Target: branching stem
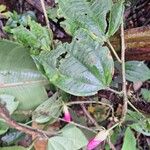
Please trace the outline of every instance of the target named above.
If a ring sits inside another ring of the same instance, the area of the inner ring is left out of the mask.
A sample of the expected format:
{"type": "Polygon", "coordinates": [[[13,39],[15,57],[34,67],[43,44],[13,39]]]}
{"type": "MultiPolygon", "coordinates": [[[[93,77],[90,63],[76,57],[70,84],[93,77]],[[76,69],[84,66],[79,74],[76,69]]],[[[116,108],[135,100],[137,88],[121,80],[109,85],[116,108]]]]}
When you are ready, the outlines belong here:
{"type": "Polygon", "coordinates": [[[11,118],[7,109],[1,104],[0,105],[0,118],[4,119],[5,122],[11,127],[23,132],[27,134],[29,134],[33,136],[40,137],[51,137],[55,135],[57,135],[57,133],[50,133],[39,129],[33,128],[29,126],[22,124],[17,123],[15,120],[11,119],[11,118]]]}
{"type": "Polygon", "coordinates": [[[112,105],[98,101],[72,101],[74,102],[69,102],[65,104],[69,106],[71,105],[75,105],[84,104],[97,104],[104,105],[110,108],[112,112],[112,117],[114,117],[114,110],[112,106],[112,105]]]}
{"type": "Polygon", "coordinates": [[[85,104],[80,104],[81,107],[83,111],[87,117],[95,126],[95,127],[99,129],[100,127],[96,121],[90,114],[87,110],[85,106],[83,105],[85,104]]]}

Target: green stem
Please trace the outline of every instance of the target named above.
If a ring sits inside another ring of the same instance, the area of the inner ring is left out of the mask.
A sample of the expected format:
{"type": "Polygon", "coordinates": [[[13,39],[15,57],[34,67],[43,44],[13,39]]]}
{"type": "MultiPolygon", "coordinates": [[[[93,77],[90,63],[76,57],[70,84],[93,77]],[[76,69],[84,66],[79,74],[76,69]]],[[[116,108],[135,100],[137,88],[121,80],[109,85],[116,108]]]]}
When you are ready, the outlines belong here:
{"type": "Polygon", "coordinates": [[[125,69],[125,45],[124,30],[124,26],[123,21],[122,19],[121,30],[121,53],[122,67],[122,84],[123,98],[123,103],[124,101],[123,107],[121,121],[122,122],[124,121],[127,113],[128,107],[128,100],[127,93],[126,84],[125,69]]]}
{"type": "Polygon", "coordinates": [[[109,132],[119,125],[120,125],[120,122],[117,123],[108,129],[106,130],[109,132]]]}
{"type": "Polygon", "coordinates": [[[120,64],[121,63],[122,63],[121,59],[119,57],[114,48],[108,39],[107,43],[109,46],[114,55],[120,64]]]}

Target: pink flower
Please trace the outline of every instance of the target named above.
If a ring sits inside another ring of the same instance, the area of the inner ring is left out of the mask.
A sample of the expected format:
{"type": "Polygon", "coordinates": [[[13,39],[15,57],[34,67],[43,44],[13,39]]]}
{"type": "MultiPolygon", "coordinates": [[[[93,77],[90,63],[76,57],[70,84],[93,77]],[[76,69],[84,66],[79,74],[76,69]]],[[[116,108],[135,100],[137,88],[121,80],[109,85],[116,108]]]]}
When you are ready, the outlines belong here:
{"type": "Polygon", "coordinates": [[[87,146],[87,150],[92,150],[97,147],[100,143],[106,139],[108,135],[108,131],[107,130],[103,130],[99,132],[96,136],[96,137],[89,141],[88,145],[87,146]]]}
{"type": "Polygon", "coordinates": [[[71,122],[71,116],[67,106],[64,104],[63,108],[64,114],[64,120],[67,122],[71,122]]]}

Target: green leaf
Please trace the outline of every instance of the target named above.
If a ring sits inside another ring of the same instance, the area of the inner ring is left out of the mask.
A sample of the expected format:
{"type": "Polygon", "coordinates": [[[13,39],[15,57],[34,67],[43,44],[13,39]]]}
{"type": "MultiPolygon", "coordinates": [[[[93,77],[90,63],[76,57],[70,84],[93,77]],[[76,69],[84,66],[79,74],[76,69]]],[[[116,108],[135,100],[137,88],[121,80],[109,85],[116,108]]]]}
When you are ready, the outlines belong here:
{"type": "Polygon", "coordinates": [[[119,0],[118,2],[114,4],[110,12],[109,22],[109,26],[107,34],[108,37],[112,36],[117,30],[118,30],[123,18],[124,7],[123,2],[124,2],[123,0],[119,0]]]}
{"type": "Polygon", "coordinates": [[[112,0],[92,0],[89,2],[85,0],[77,0],[79,1],[73,0],[58,0],[59,7],[58,14],[61,16],[65,17],[66,20],[62,23],[66,25],[66,30],[70,32],[70,33],[74,35],[75,31],[79,29],[80,28],[82,28],[88,31],[88,32],[92,37],[100,42],[102,42],[106,41],[106,37],[105,34],[107,26],[107,19],[106,17],[109,12],[110,12],[109,21],[109,26],[107,34],[107,37],[109,37],[113,35],[118,29],[121,23],[123,15],[124,10],[123,1],[118,1],[117,3],[113,4],[112,0]]]}
{"type": "Polygon", "coordinates": [[[28,149],[21,146],[10,146],[8,147],[4,147],[0,148],[0,150],[28,150],[28,149]]]}
{"type": "MultiPolygon", "coordinates": [[[[95,38],[99,39],[99,41],[103,42],[105,38],[105,34],[104,36],[105,31],[102,30],[105,29],[105,23],[102,25],[99,24],[102,23],[98,21],[102,21],[99,19],[97,20],[99,13],[101,11],[103,12],[103,14],[101,14],[103,17],[104,18],[106,13],[105,14],[104,11],[106,9],[106,11],[107,11],[106,7],[103,8],[101,7],[103,10],[98,10],[95,14],[96,10],[94,2],[92,7],[91,7],[89,2],[88,2],[85,0],[58,0],[59,8],[59,14],[63,15],[68,21],[71,26],[75,26],[72,28],[73,27],[69,27],[72,29],[83,28],[87,30],[88,30],[89,34],[93,36],[93,38],[95,38]]],[[[98,2],[98,5],[100,5],[101,1],[98,2]]],[[[100,18],[102,16],[99,16],[99,17],[100,18]]],[[[75,34],[75,29],[74,32],[75,34]]]]}
{"type": "Polygon", "coordinates": [[[9,126],[3,121],[5,120],[0,119],[0,135],[4,134],[5,133],[6,133],[9,128],[9,126]]]}
{"type": "Polygon", "coordinates": [[[11,115],[15,110],[16,110],[19,104],[19,101],[15,101],[15,97],[10,95],[6,95],[2,94],[4,95],[0,95],[0,103],[4,104],[7,109],[11,115]]]}
{"type": "Polygon", "coordinates": [[[37,42],[41,43],[40,44],[40,48],[43,50],[48,50],[48,51],[52,48],[50,47],[51,45],[51,41],[52,43],[51,38],[52,40],[52,35],[50,35],[50,31],[45,27],[42,26],[38,23],[32,20],[29,20],[29,24],[28,24],[30,28],[30,32],[36,36],[37,40],[37,42]]]}
{"type": "Polygon", "coordinates": [[[30,58],[29,50],[23,47],[23,46],[16,43],[5,40],[0,40],[0,65],[1,63],[0,70],[0,94],[2,94],[11,95],[15,97],[18,102],[19,100],[19,109],[24,109],[24,110],[28,109],[32,109],[39,105],[42,101],[47,99],[47,94],[44,85],[47,84],[47,80],[41,75],[37,69],[31,57],[30,58]]]}
{"type": "Polygon", "coordinates": [[[13,13],[10,13],[9,18],[6,23],[4,29],[6,32],[11,32],[11,29],[18,27],[20,25],[27,27],[28,25],[29,18],[30,19],[36,20],[35,12],[33,11],[27,11],[22,14],[17,14],[17,12],[13,11],[13,13]]]}
{"type": "Polygon", "coordinates": [[[79,128],[76,127],[72,125],[68,125],[62,129],[62,133],[58,136],[53,137],[48,140],[48,148],[46,149],[51,150],[78,150],[85,146],[87,143],[88,142],[84,135],[79,128]]]}
{"type": "Polygon", "coordinates": [[[9,132],[8,132],[4,135],[3,135],[1,139],[4,144],[7,145],[15,145],[13,144],[17,143],[25,138],[25,133],[23,133],[23,132],[12,129],[10,129],[9,132]]]}
{"type": "Polygon", "coordinates": [[[140,133],[141,133],[146,136],[150,136],[150,119],[149,121],[147,120],[145,121],[144,121],[137,123],[132,124],[130,127],[136,131],[140,133]]]}
{"type": "Polygon", "coordinates": [[[18,27],[17,27],[11,30],[11,32],[14,36],[15,40],[19,42],[20,43],[24,44],[26,46],[30,46],[31,47],[32,46],[37,48],[38,46],[39,48],[39,42],[38,44],[37,39],[35,35],[27,29],[25,27],[21,26],[20,26],[18,27]]]}
{"type": "Polygon", "coordinates": [[[136,150],[136,140],[133,133],[129,127],[126,129],[123,145],[122,150],[136,150]]]}
{"type": "MultiPolygon", "coordinates": [[[[11,115],[17,108],[19,103],[18,101],[15,101],[15,97],[10,95],[0,95],[0,103],[4,105],[5,105],[5,106],[11,115]]],[[[9,127],[2,118],[1,120],[0,118],[0,135],[6,133],[9,128],[9,127]]]]}
{"type": "Polygon", "coordinates": [[[49,121],[49,123],[51,123],[55,122],[60,115],[62,110],[62,105],[61,98],[60,96],[59,98],[57,93],[55,94],[47,100],[37,107],[33,113],[33,120],[37,122],[38,123],[44,123],[49,121]]]}
{"type": "Polygon", "coordinates": [[[22,25],[13,29],[11,29],[11,33],[12,33],[15,39],[15,40],[24,45],[27,47],[29,47],[38,53],[38,50],[48,50],[48,51],[52,48],[50,47],[51,45],[51,38],[48,29],[45,27],[43,27],[38,23],[30,19],[28,19],[28,26],[30,29],[30,30],[23,26],[22,25]]]}
{"type": "Polygon", "coordinates": [[[94,41],[91,37],[84,32],[84,30],[80,30],[76,35],[73,40],[71,44],[64,44],[58,47],[54,50],[50,52],[42,52],[40,56],[38,58],[39,61],[43,66],[45,70],[46,74],[51,82],[66,92],[75,95],[81,96],[94,95],[99,90],[107,88],[107,87],[110,83],[112,79],[112,77],[114,66],[113,60],[107,47],[103,47],[98,43],[94,41]]]}
{"type": "Polygon", "coordinates": [[[94,16],[98,23],[102,31],[105,32],[107,25],[106,17],[107,13],[111,10],[112,4],[112,0],[91,0],[90,3],[91,7],[90,5],[90,8],[92,11],[94,15],[94,16]]]}
{"type": "Polygon", "coordinates": [[[54,21],[58,22],[56,21],[58,21],[58,18],[57,20],[58,16],[57,12],[59,7],[58,6],[55,1],[55,7],[51,7],[47,8],[47,13],[48,17],[54,21]]]}
{"type": "Polygon", "coordinates": [[[126,121],[132,122],[136,123],[140,121],[142,122],[142,114],[141,116],[138,112],[129,110],[128,111],[126,118],[126,121]]]}
{"type": "Polygon", "coordinates": [[[150,80],[150,70],[143,62],[137,61],[130,61],[126,62],[126,67],[125,65],[126,69],[126,79],[133,82],[144,81],[148,80],[149,78],[150,80]]]}
{"type": "Polygon", "coordinates": [[[150,90],[146,89],[143,89],[142,87],[141,92],[142,96],[144,99],[145,100],[150,102],[150,90]]]}

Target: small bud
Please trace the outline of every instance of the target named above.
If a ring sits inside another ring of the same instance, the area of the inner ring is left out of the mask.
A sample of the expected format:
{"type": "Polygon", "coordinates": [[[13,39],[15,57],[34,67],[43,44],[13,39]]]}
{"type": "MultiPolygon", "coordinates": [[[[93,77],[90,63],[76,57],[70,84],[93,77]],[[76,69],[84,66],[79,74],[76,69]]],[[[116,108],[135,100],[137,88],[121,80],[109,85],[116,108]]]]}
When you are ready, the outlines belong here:
{"type": "Polygon", "coordinates": [[[100,143],[106,139],[108,135],[108,131],[107,130],[103,130],[99,132],[96,136],[96,137],[89,141],[88,145],[87,146],[87,150],[92,150],[97,147],[100,143]]]}
{"type": "Polygon", "coordinates": [[[71,122],[71,116],[67,106],[65,105],[63,106],[64,116],[64,120],[67,122],[71,122]]]}

